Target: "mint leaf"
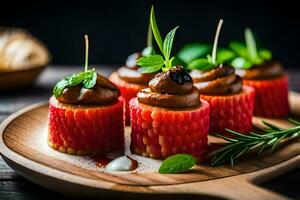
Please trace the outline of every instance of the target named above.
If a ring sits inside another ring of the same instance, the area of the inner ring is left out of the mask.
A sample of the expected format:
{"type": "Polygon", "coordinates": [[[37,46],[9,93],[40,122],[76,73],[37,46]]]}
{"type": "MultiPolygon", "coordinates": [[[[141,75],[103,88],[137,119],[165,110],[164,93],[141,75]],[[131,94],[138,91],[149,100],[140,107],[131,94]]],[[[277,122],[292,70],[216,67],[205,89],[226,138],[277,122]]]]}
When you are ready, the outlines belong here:
{"type": "Polygon", "coordinates": [[[162,67],[162,65],[153,65],[155,66],[143,67],[139,68],[138,71],[143,74],[146,73],[153,73],[159,71],[162,67]]]}
{"type": "Polygon", "coordinates": [[[191,70],[195,69],[203,71],[205,71],[213,69],[216,66],[207,60],[209,59],[199,58],[201,59],[197,59],[193,61],[190,64],[189,63],[187,68],[191,70]]]}
{"type": "Polygon", "coordinates": [[[264,49],[260,49],[262,50],[259,50],[258,54],[261,59],[266,60],[271,60],[272,58],[272,52],[270,50],[264,49]]]}
{"type": "Polygon", "coordinates": [[[152,55],[148,56],[145,56],[138,59],[136,63],[138,63],[136,64],[142,67],[146,67],[153,66],[162,65],[164,64],[164,60],[162,56],[158,55],[152,55]]]}
{"type": "Polygon", "coordinates": [[[89,70],[75,74],[69,76],[59,81],[55,86],[53,90],[53,93],[55,97],[59,97],[65,89],[70,87],[78,85],[83,84],[83,87],[87,88],[91,88],[96,84],[97,74],[94,69],[93,70],[89,70]]]}
{"type": "Polygon", "coordinates": [[[83,80],[83,87],[89,89],[93,87],[96,83],[97,79],[97,74],[96,72],[92,72],[91,77],[87,78],[88,79],[83,80]]]}
{"type": "Polygon", "coordinates": [[[53,90],[53,93],[55,97],[56,97],[60,96],[68,84],[69,82],[67,78],[60,80],[55,86],[53,90]]]}
{"type": "Polygon", "coordinates": [[[257,43],[253,34],[250,28],[246,28],[244,34],[246,44],[234,41],[229,44],[230,48],[231,49],[237,54],[236,56],[230,59],[228,59],[235,68],[240,69],[248,69],[252,67],[253,65],[257,65],[262,64],[264,60],[268,60],[272,59],[272,52],[266,49],[261,49],[257,48],[257,43]]]}
{"type": "Polygon", "coordinates": [[[248,55],[247,49],[245,45],[244,44],[239,42],[233,41],[232,43],[231,41],[229,45],[232,50],[241,57],[249,59],[247,58],[249,58],[248,55]]]}
{"type": "Polygon", "coordinates": [[[152,73],[160,70],[164,64],[165,61],[164,60],[162,56],[158,55],[152,55],[148,56],[142,57],[137,60],[137,65],[141,66],[142,67],[137,70],[141,73],[152,73]]]}
{"type": "Polygon", "coordinates": [[[248,61],[244,58],[240,57],[236,57],[238,58],[233,59],[231,63],[232,66],[237,69],[249,69],[252,65],[252,63],[248,61]]]}
{"type": "Polygon", "coordinates": [[[258,59],[256,44],[256,42],[252,32],[250,28],[246,28],[245,31],[245,38],[247,50],[249,57],[251,60],[252,61],[256,62],[258,59]]]}
{"type": "Polygon", "coordinates": [[[233,51],[226,49],[222,49],[218,51],[217,56],[217,62],[219,63],[223,63],[231,60],[236,57],[236,53],[233,52],[233,51]]]}
{"type": "Polygon", "coordinates": [[[202,58],[206,56],[212,49],[211,45],[198,43],[190,43],[186,45],[179,51],[178,56],[178,58],[187,64],[194,60],[198,58],[202,58]]]}
{"type": "Polygon", "coordinates": [[[174,37],[177,29],[180,26],[178,26],[176,27],[169,32],[166,36],[163,43],[163,52],[166,60],[169,60],[170,57],[173,44],[174,37]]]}
{"type": "Polygon", "coordinates": [[[163,53],[163,41],[158,28],[155,16],[154,8],[153,6],[151,7],[150,20],[151,26],[154,37],[158,45],[158,46],[162,53],[163,53]]]}
{"type": "Polygon", "coordinates": [[[173,174],[182,172],[187,170],[191,168],[196,164],[197,160],[198,159],[193,156],[188,154],[179,154],[168,157],[166,160],[164,160],[158,171],[159,173],[164,174],[173,174]]]}

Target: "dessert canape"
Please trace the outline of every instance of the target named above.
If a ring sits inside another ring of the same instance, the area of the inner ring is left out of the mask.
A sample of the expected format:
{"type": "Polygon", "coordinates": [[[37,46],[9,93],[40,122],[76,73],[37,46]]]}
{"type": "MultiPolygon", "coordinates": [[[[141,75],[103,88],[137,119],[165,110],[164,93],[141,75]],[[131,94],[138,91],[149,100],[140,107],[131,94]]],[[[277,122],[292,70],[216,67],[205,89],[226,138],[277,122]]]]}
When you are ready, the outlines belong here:
{"type": "Polygon", "coordinates": [[[131,126],[132,126],[131,139],[131,151],[139,155],[154,158],[166,158],[171,155],[181,153],[187,153],[198,157],[202,157],[206,149],[207,143],[207,137],[209,129],[209,113],[210,109],[208,103],[200,100],[197,88],[193,86],[193,81],[189,74],[181,67],[172,65],[173,57],[170,57],[174,37],[177,27],[170,31],[163,42],[161,36],[157,27],[153,7],[151,13],[151,25],[156,42],[164,57],[157,55],[153,55],[140,58],[137,62],[145,72],[150,71],[157,71],[162,69],[163,72],[157,74],[149,83],[149,87],[138,92],[137,97],[130,100],[131,126]]]}
{"type": "Polygon", "coordinates": [[[252,121],[254,102],[254,89],[251,87],[242,85],[242,80],[235,72],[234,68],[228,65],[224,65],[216,61],[216,57],[217,45],[219,34],[223,21],[220,20],[214,42],[212,56],[208,55],[207,59],[201,58],[195,60],[188,65],[188,68],[192,70],[190,73],[195,83],[195,85],[199,90],[201,98],[207,101],[210,105],[211,110],[210,123],[210,133],[226,133],[225,128],[244,133],[250,131],[252,127],[252,121]]]}
{"type": "Polygon", "coordinates": [[[67,77],[57,83],[53,91],[53,95],[50,99],[49,114],[49,126],[48,143],[51,147],[64,153],[81,155],[92,154],[100,154],[122,148],[124,144],[124,127],[123,104],[123,100],[119,98],[120,93],[117,87],[103,76],[97,74],[95,69],[88,69],[88,39],[85,35],[86,43],[86,59],[84,71],[67,77]]]}
{"type": "Polygon", "coordinates": [[[254,87],[256,93],[255,98],[254,115],[274,118],[287,116],[289,112],[288,95],[288,76],[283,71],[282,66],[279,62],[272,60],[272,52],[266,49],[257,49],[256,42],[251,30],[248,27],[245,31],[245,44],[237,42],[231,42],[229,50],[219,52],[220,57],[226,57],[226,61],[236,68],[237,73],[243,78],[243,84],[254,87]]]}
{"type": "Polygon", "coordinates": [[[194,42],[192,43],[188,43],[183,46],[178,52],[176,57],[182,62],[181,64],[185,66],[192,62],[194,60],[200,58],[205,58],[207,54],[209,54],[210,53],[212,49],[211,45],[203,43],[198,43],[194,42]]]}
{"type": "Polygon", "coordinates": [[[126,124],[129,125],[130,123],[129,100],[134,97],[136,97],[137,92],[142,89],[147,87],[149,81],[154,77],[155,73],[149,73],[145,74],[140,72],[139,67],[136,63],[137,59],[143,56],[151,55],[154,53],[152,45],[152,33],[150,23],[148,29],[147,43],[147,47],[140,53],[135,53],[131,55],[127,58],[125,66],[121,67],[115,72],[110,75],[109,80],[116,84],[120,90],[125,104],[125,110],[126,124]]]}

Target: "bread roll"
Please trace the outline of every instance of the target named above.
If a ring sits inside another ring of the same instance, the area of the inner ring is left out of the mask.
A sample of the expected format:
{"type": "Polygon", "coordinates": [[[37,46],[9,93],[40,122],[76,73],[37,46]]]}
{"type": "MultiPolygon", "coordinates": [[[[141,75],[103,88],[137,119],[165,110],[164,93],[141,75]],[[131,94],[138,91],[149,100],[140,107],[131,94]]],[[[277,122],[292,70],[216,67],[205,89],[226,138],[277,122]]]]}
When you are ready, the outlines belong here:
{"type": "Polygon", "coordinates": [[[31,34],[26,31],[22,29],[16,28],[0,28],[0,71],[13,71],[43,66],[48,64],[50,60],[50,56],[47,49],[38,39],[34,38],[31,34]]]}

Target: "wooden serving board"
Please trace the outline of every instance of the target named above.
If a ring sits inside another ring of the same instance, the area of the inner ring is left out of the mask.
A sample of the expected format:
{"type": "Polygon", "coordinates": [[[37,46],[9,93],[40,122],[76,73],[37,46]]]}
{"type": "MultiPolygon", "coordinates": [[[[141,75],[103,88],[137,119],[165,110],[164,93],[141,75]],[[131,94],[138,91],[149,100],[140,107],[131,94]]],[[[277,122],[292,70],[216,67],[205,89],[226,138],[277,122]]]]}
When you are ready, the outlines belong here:
{"type": "MultiPolygon", "coordinates": [[[[266,154],[261,157],[248,156],[233,167],[229,165],[224,165],[212,168],[208,163],[197,165],[194,169],[182,174],[163,175],[156,172],[160,165],[161,161],[142,157],[135,155],[130,155],[141,163],[137,171],[129,172],[108,172],[96,166],[92,158],[68,155],[60,153],[48,147],[47,142],[47,128],[48,106],[47,102],[30,106],[14,114],[4,121],[0,128],[0,150],[3,158],[9,166],[22,175],[32,181],[49,189],[68,194],[88,196],[94,196],[98,194],[113,194],[122,195],[131,193],[154,194],[160,193],[167,194],[179,193],[205,195],[209,195],[223,198],[236,199],[288,199],[285,197],[254,185],[252,185],[272,178],[287,171],[300,166],[300,140],[298,139],[282,147],[272,155],[266,154]]],[[[300,94],[291,93],[290,97],[292,110],[296,115],[300,110],[300,94]]],[[[281,119],[263,119],[282,127],[291,127],[292,125],[287,120],[281,119]]],[[[127,148],[130,142],[130,127],[126,127],[126,143],[125,154],[131,154],[127,148]]],[[[255,117],[253,121],[255,124],[259,124],[262,118],[255,117]]],[[[211,136],[208,140],[215,140],[211,136]]]]}

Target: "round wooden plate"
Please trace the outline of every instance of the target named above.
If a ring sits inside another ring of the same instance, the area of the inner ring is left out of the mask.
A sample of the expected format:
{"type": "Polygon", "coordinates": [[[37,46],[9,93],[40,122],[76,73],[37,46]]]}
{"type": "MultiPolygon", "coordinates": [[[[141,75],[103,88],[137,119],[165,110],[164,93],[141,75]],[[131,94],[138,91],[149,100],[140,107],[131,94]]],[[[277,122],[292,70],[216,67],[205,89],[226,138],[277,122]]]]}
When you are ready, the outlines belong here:
{"type": "MultiPolygon", "coordinates": [[[[110,173],[96,166],[92,158],[68,155],[57,152],[48,147],[46,142],[47,138],[47,128],[48,106],[47,102],[30,106],[14,114],[4,121],[0,128],[0,150],[3,158],[9,166],[22,175],[32,181],[49,189],[68,194],[88,196],[94,196],[100,194],[116,194],[121,195],[131,193],[155,194],[160,193],[183,193],[188,194],[211,195],[224,198],[239,199],[254,199],[258,198],[283,199],[287,199],[285,197],[275,193],[258,187],[252,184],[267,180],[287,171],[299,166],[300,162],[300,150],[299,139],[292,142],[288,145],[281,147],[278,151],[271,155],[267,154],[259,158],[249,156],[241,161],[233,167],[229,165],[224,165],[213,168],[205,163],[197,166],[192,170],[183,174],[169,175],[163,175],[156,172],[162,161],[145,158],[135,155],[130,155],[139,161],[141,164],[137,171],[131,172],[118,172],[110,173]]],[[[299,113],[300,109],[300,95],[295,93],[290,94],[291,105],[293,113],[299,113]]],[[[263,119],[282,127],[289,127],[293,126],[287,120],[281,119],[263,119]]],[[[126,127],[126,145],[128,148],[129,141],[130,127],[126,127]]],[[[253,121],[255,124],[259,124],[262,118],[255,117],[253,121]]],[[[129,150],[126,148],[125,153],[130,154],[129,150]]],[[[211,136],[209,139],[214,140],[211,136]]]]}

